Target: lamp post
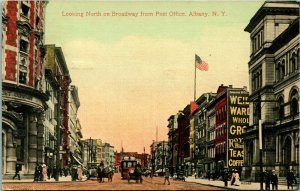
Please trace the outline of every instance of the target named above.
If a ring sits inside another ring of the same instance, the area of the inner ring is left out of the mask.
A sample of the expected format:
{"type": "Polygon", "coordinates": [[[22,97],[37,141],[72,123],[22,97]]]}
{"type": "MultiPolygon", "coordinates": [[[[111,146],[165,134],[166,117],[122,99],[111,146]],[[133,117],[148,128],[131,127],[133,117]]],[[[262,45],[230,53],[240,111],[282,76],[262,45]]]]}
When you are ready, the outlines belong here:
{"type": "Polygon", "coordinates": [[[162,143],[162,174],[164,172],[164,168],[165,164],[164,165],[165,161],[165,157],[164,159],[165,155],[165,151],[164,144],[164,140],[162,143]]]}

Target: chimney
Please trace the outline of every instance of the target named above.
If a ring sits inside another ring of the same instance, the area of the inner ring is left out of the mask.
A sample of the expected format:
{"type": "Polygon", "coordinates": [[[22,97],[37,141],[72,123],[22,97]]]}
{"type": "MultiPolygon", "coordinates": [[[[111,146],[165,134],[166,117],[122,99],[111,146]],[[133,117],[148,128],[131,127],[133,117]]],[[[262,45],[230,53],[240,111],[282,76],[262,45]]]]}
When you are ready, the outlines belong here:
{"type": "Polygon", "coordinates": [[[230,85],[229,84],[229,88],[232,88],[234,86],[230,85]]]}
{"type": "Polygon", "coordinates": [[[243,86],[243,88],[246,92],[247,90],[247,86],[243,86]]]}

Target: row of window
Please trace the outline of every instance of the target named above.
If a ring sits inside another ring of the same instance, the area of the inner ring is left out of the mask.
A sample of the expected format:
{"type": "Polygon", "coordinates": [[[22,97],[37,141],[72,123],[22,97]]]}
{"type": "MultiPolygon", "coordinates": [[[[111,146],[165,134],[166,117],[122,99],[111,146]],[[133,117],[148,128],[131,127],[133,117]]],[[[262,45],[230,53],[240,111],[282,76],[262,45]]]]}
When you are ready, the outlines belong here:
{"type": "MultiPolygon", "coordinates": [[[[285,113],[285,107],[289,107],[290,109],[290,116],[293,116],[299,113],[299,95],[298,90],[294,89],[291,91],[289,102],[290,103],[284,103],[284,99],[283,96],[280,96],[277,100],[277,106],[278,107],[274,108],[277,113],[278,119],[281,120],[286,116],[287,116],[285,113]]],[[[257,102],[254,102],[254,109],[253,111],[254,123],[257,124],[259,119],[261,118],[261,104],[257,102]]]]}
{"type": "Polygon", "coordinates": [[[264,33],[263,29],[261,30],[257,33],[256,34],[256,35],[251,38],[252,53],[256,52],[258,50],[263,46],[264,38],[263,31],[264,33]]]}
{"type": "Polygon", "coordinates": [[[208,158],[215,158],[215,148],[208,148],[208,158]]]}
{"type": "MultiPolygon", "coordinates": [[[[291,93],[290,104],[286,106],[289,106],[290,108],[290,115],[293,116],[299,113],[299,99],[298,92],[295,88],[291,93]]],[[[278,99],[278,116],[279,120],[284,118],[285,116],[285,111],[284,109],[285,105],[283,96],[280,96],[278,99]]]]}
{"type": "Polygon", "coordinates": [[[252,83],[252,91],[254,91],[262,87],[262,70],[260,66],[259,68],[258,68],[252,72],[252,77],[251,75],[252,81],[251,79],[252,83]]]}
{"type": "Polygon", "coordinates": [[[226,125],[222,125],[221,127],[217,127],[215,131],[216,133],[216,137],[218,137],[223,135],[227,133],[226,125]]]}
{"type": "Polygon", "coordinates": [[[278,82],[283,79],[284,79],[285,76],[289,76],[288,75],[299,71],[300,64],[299,53],[299,49],[298,47],[297,51],[294,51],[283,56],[284,58],[280,61],[276,63],[275,70],[275,76],[276,82],[278,82]],[[286,59],[289,55],[290,59],[286,59]]]}
{"type": "Polygon", "coordinates": [[[227,148],[227,146],[225,142],[222,143],[215,146],[215,150],[216,154],[218,154],[225,153],[227,148]]]}
{"type": "Polygon", "coordinates": [[[225,105],[220,108],[216,110],[216,120],[219,121],[225,120],[227,116],[226,115],[226,105],[225,105]]]}

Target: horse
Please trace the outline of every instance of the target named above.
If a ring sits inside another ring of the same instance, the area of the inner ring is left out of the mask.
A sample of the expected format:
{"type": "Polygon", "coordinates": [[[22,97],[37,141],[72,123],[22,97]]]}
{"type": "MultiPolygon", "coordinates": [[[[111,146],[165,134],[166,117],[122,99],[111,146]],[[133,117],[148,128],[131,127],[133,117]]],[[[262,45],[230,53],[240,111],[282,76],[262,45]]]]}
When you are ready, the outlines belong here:
{"type": "Polygon", "coordinates": [[[104,178],[108,178],[108,182],[112,182],[112,179],[114,174],[113,170],[112,170],[109,168],[105,168],[101,166],[99,168],[98,166],[97,173],[98,176],[97,177],[98,182],[104,182],[104,178]]]}

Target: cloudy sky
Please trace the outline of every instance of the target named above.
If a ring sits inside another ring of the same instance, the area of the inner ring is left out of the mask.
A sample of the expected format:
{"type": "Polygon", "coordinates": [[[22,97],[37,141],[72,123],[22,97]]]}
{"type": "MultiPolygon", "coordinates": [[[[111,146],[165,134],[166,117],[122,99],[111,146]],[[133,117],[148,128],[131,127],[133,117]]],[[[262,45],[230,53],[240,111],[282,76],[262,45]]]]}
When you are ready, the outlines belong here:
{"type": "Polygon", "coordinates": [[[215,92],[220,84],[231,85],[235,87],[249,86],[247,63],[249,62],[250,48],[249,33],[243,31],[246,25],[262,4],[262,1],[219,1],[165,2],[139,2],[135,1],[123,2],[89,1],[51,1],[46,7],[46,17],[45,32],[46,44],[53,44],[62,48],[71,76],[73,85],[78,86],[81,105],[78,114],[82,127],[83,138],[99,138],[115,146],[116,150],[120,151],[122,141],[125,151],[132,151],[143,152],[144,145],[148,153],[151,142],[156,139],[156,126],[158,130],[158,140],[167,140],[167,119],[172,115],[183,109],[194,98],[194,71],[195,53],[209,64],[209,72],[197,71],[197,97],[206,92],[215,92]],[[130,16],[133,12],[138,16],[130,16]],[[87,16],[87,12],[94,14],[87,16]],[[219,16],[212,16],[215,12],[219,16]],[[196,12],[199,16],[193,16],[196,12]]]}

